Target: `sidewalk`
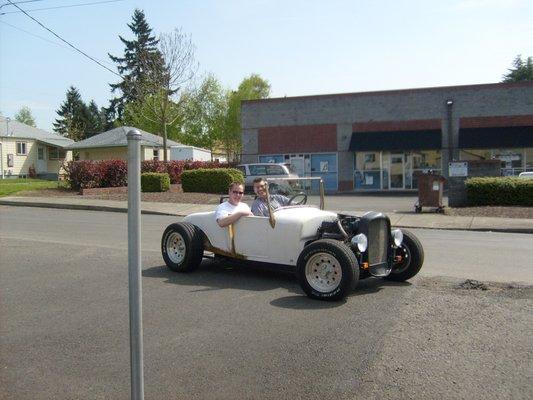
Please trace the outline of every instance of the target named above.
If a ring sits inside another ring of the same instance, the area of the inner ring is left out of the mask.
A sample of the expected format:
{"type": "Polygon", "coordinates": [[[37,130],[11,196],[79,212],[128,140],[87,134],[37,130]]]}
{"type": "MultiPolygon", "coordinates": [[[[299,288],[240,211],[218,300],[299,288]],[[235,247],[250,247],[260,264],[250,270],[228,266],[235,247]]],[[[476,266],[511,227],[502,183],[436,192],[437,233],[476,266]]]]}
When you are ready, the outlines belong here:
{"type": "MultiPolygon", "coordinates": [[[[413,228],[486,231],[524,233],[533,233],[533,219],[481,217],[454,216],[432,213],[423,213],[393,212],[387,213],[394,227],[413,228]]],[[[127,212],[127,202],[95,199],[85,199],[80,196],[72,197],[19,197],[13,196],[0,198],[0,205],[69,209],[117,212],[127,212]]],[[[214,211],[215,205],[207,204],[163,203],[155,202],[141,202],[142,214],[177,216],[182,217],[195,212],[214,211]]],[[[365,210],[356,211],[356,215],[361,215],[365,210]]],[[[354,211],[343,211],[353,215],[354,211]]],[[[339,213],[344,210],[331,210],[339,213]]]]}

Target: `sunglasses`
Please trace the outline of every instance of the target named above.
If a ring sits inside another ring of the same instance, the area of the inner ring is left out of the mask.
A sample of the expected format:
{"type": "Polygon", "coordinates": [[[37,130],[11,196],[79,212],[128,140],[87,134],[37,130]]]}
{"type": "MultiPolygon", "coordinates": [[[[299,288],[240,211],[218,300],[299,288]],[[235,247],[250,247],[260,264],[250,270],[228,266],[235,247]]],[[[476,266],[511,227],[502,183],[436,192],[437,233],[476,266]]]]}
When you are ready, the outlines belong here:
{"type": "Polygon", "coordinates": [[[242,191],[235,191],[235,190],[231,192],[234,194],[238,195],[242,195],[245,193],[242,191]]]}

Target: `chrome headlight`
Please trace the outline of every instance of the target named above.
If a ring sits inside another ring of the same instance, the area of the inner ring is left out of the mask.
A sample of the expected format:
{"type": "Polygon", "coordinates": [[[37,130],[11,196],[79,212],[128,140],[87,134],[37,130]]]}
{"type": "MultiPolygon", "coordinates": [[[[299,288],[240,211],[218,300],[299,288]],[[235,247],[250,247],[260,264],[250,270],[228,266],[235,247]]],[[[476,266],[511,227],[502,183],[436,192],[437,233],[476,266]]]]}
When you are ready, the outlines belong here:
{"type": "Polygon", "coordinates": [[[368,246],[368,241],[367,236],[361,233],[355,236],[351,239],[351,243],[358,248],[360,252],[365,252],[368,246]]]}
{"type": "Polygon", "coordinates": [[[391,233],[394,243],[395,246],[398,247],[402,244],[403,240],[403,234],[401,230],[399,229],[393,229],[395,230],[391,230],[391,233]]]}

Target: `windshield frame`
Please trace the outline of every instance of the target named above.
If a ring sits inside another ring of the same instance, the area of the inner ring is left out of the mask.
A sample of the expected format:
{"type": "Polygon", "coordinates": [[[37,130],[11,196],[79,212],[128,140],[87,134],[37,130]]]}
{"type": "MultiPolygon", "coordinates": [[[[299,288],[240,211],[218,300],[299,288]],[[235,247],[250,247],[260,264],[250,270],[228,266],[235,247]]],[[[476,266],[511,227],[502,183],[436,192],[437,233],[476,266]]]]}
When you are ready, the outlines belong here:
{"type": "MultiPolygon", "coordinates": [[[[324,193],[324,183],[323,178],[319,177],[301,177],[299,178],[266,178],[266,182],[268,183],[276,181],[319,181],[320,206],[319,207],[320,210],[324,210],[325,206],[324,193]]],[[[270,203],[270,197],[269,186],[267,183],[266,188],[266,196],[267,206],[269,213],[269,221],[272,228],[275,228],[275,223],[274,210],[272,210],[270,203]]],[[[305,207],[311,207],[308,205],[302,205],[305,207]]],[[[282,208],[288,208],[287,206],[282,208]]],[[[296,208],[296,204],[294,207],[296,208]]]]}

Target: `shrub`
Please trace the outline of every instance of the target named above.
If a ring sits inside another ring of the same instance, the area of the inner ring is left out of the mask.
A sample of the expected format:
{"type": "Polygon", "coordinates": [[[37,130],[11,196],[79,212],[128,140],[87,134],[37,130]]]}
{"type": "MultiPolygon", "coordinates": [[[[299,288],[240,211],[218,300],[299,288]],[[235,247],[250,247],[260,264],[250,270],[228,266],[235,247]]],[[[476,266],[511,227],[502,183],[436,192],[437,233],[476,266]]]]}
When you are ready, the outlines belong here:
{"type": "Polygon", "coordinates": [[[515,177],[482,177],[478,178],[470,178],[465,181],[465,184],[468,203],[473,206],[493,205],[520,206],[533,206],[533,180],[520,179],[515,177]]]}
{"type": "Polygon", "coordinates": [[[230,184],[235,181],[244,183],[244,176],[240,170],[229,168],[217,168],[205,169],[201,169],[187,170],[182,172],[181,176],[182,188],[184,192],[196,192],[221,194],[226,193],[230,184]]]}
{"type": "Polygon", "coordinates": [[[89,188],[100,187],[101,179],[100,175],[102,170],[98,166],[97,162],[89,160],[84,160],[82,161],[70,161],[63,164],[63,167],[66,173],[66,179],[73,190],[79,190],[83,188],[89,188]]]}
{"type": "Polygon", "coordinates": [[[163,161],[153,160],[147,160],[141,162],[141,173],[150,172],[159,173],[163,173],[167,172],[166,166],[164,162],[163,161]]]}
{"type": "Polygon", "coordinates": [[[119,187],[127,185],[127,162],[124,160],[107,160],[103,161],[99,161],[98,166],[100,170],[100,182],[99,187],[119,187]]]}
{"type": "Polygon", "coordinates": [[[166,164],[164,161],[152,160],[148,160],[141,163],[141,173],[147,172],[168,173],[172,184],[181,183],[181,175],[184,170],[205,169],[222,168],[226,168],[230,165],[227,163],[221,163],[217,161],[193,161],[189,160],[175,161],[168,161],[166,164]]]}
{"type": "Polygon", "coordinates": [[[168,191],[170,187],[170,179],[168,173],[158,173],[149,172],[141,174],[141,192],[161,192],[168,191]]]}

